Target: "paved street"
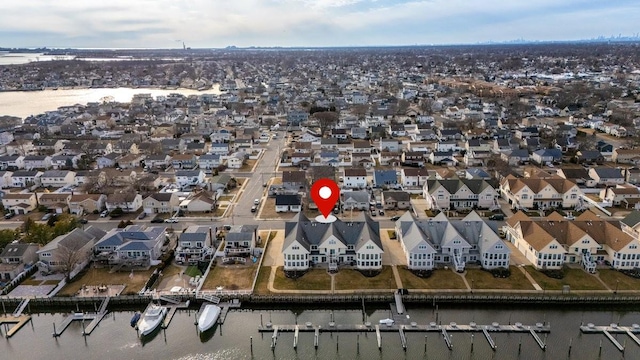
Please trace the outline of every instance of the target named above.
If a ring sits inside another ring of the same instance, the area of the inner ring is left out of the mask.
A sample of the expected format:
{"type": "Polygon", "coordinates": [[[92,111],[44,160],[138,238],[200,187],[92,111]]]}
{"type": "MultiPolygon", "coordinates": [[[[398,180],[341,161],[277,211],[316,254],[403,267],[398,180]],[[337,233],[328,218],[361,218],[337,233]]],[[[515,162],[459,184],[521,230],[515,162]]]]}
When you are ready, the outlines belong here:
{"type": "MultiPolygon", "coordinates": [[[[232,224],[253,224],[257,223],[254,217],[255,213],[251,213],[251,208],[254,204],[254,199],[261,199],[262,202],[265,194],[266,188],[263,187],[263,183],[269,180],[269,176],[275,172],[275,170],[280,151],[284,148],[285,140],[284,136],[278,136],[278,140],[271,140],[265,147],[265,151],[252,172],[241,174],[246,176],[248,183],[243,186],[243,190],[237,201],[228,212],[227,214],[232,224]]],[[[240,176],[240,174],[233,174],[236,176],[240,176]]]]}

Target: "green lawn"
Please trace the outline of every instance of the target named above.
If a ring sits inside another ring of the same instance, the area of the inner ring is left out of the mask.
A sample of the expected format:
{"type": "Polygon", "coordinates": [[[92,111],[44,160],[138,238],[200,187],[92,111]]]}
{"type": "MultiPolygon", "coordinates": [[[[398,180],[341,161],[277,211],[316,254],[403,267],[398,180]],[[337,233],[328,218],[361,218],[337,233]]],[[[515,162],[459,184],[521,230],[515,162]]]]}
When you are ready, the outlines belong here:
{"type": "Polygon", "coordinates": [[[534,290],[534,287],[521,271],[516,266],[511,266],[510,271],[511,275],[507,278],[495,278],[490,272],[479,269],[466,269],[466,278],[472,289],[494,289],[517,290],[534,290]]]}
{"type": "Polygon", "coordinates": [[[598,271],[600,279],[611,289],[615,290],[617,286],[617,290],[640,290],[640,279],[636,279],[620,272],[616,270],[608,269],[599,269],[598,271]]]}
{"type": "Polygon", "coordinates": [[[409,289],[467,289],[461,277],[451,270],[438,269],[433,271],[433,272],[429,278],[422,278],[415,275],[404,267],[398,267],[398,271],[403,284],[403,287],[409,289]]]}
{"type": "Polygon", "coordinates": [[[286,277],[282,267],[278,267],[276,273],[273,286],[275,289],[282,290],[331,290],[331,278],[325,269],[313,269],[309,270],[301,277],[295,280],[286,277]]]}
{"type": "Polygon", "coordinates": [[[363,289],[396,289],[397,287],[392,270],[390,266],[383,266],[381,273],[373,277],[366,277],[356,270],[348,269],[341,269],[335,276],[335,286],[336,290],[363,289]]]}
{"type": "Polygon", "coordinates": [[[202,274],[202,273],[198,268],[197,266],[190,266],[185,270],[185,274],[191,277],[201,276],[202,274]]]}
{"type": "Polygon", "coordinates": [[[589,274],[581,269],[576,269],[570,268],[564,269],[565,277],[560,280],[551,278],[536,270],[531,266],[525,266],[526,270],[543,289],[550,290],[562,290],[563,285],[569,285],[572,290],[606,290],[604,287],[593,275],[589,274]]]}

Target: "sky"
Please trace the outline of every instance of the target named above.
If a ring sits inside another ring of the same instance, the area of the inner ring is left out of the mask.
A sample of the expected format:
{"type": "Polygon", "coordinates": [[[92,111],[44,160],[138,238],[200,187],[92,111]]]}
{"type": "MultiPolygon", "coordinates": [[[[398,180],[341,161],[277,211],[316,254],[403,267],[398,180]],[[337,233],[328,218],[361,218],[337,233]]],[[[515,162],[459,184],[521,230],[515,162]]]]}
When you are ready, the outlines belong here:
{"type": "Polygon", "coordinates": [[[606,36],[630,36],[640,33],[640,1],[636,0],[395,0],[111,0],[107,1],[73,0],[0,0],[0,47],[153,48],[179,48],[183,43],[192,48],[217,48],[229,46],[361,46],[453,44],[523,39],[530,40],[575,40],[606,36]]]}

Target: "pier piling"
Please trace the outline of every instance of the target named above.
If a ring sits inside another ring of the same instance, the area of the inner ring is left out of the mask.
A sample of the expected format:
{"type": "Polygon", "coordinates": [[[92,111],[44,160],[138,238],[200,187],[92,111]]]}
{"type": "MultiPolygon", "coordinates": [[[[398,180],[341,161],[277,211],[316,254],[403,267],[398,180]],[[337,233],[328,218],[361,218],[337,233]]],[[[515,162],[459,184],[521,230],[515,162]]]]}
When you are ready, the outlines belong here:
{"type": "Polygon", "coordinates": [[[250,337],[250,351],[252,355],[253,353],[253,339],[251,335],[250,337]]]}

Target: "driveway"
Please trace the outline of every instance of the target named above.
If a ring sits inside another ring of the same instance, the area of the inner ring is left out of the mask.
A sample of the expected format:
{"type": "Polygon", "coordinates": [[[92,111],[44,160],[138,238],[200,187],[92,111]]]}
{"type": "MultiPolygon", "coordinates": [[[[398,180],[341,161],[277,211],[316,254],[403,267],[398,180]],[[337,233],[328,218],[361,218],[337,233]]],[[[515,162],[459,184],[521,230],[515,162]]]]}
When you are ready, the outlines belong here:
{"type": "Polygon", "coordinates": [[[265,252],[263,261],[262,266],[284,266],[284,257],[282,252],[282,248],[284,241],[284,230],[279,230],[281,231],[277,231],[276,235],[269,243],[267,251],[265,252]]]}
{"type": "Polygon", "coordinates": [[[384,252],[382,256],[382,265],[407,265],[406,257],[402,249],[399,241],[395,240],[391,240],[389,237],[388,230],[395,230],[390,228],[384,228],[380,227],[380,236],[384,252]]]}

